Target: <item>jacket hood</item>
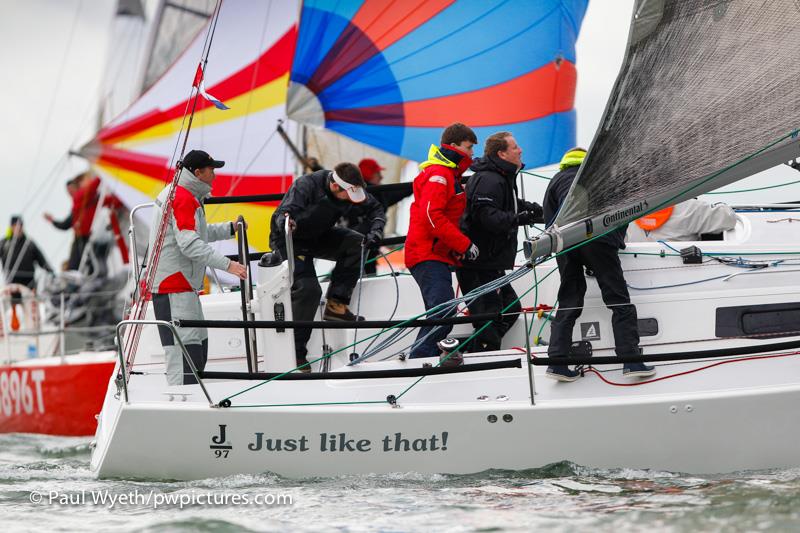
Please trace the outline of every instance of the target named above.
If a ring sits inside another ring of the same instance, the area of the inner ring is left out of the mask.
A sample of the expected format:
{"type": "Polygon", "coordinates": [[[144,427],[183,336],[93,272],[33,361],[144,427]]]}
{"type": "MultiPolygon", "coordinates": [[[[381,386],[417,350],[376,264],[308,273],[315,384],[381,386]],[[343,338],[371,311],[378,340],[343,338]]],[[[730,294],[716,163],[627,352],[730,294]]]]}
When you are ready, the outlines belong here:
{"type": "Polygon", "coordinates": [[[488,171],[496,172],[508,178],[514,178],[518,172],[524,168],[524,163],[518,170],[516,165],[507,161],[501,159],[495,156],[490,155],[490,156],[476,158],[470,168],[473,172],[488,171]]]}
{"type": "Polygon", "coordinates": [[[454,169],[455,173],[460,176],[471,165],[473,160],[466,154],[454,146],[448,145],[437,146],[431,144],[428,155],[428,159],[419,165],[421,170],[433,165],[439,165],[454,169]]]}
{"type": "Polygon", "coordinates": [[[179,177],[178,184],[187,189],[200,201],[211,195],[211,185],[205,183],[198,178],[192,173],[188,169],[182,168],[179,177]]]}

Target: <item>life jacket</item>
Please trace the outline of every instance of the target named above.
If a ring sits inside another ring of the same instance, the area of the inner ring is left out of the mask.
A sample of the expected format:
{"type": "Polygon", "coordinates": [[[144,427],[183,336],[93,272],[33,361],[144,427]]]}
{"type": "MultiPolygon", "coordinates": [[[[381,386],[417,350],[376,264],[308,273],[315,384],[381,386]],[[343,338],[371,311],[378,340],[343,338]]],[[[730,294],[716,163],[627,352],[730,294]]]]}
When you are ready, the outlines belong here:
{"type": "Polygon", "coordinates": [[[664,225],[668,221],[674,210],[674,205],[651,213],[640,218],[635,221],[636,225],[641,229],[645,231],[652,231],[664,225]]]}

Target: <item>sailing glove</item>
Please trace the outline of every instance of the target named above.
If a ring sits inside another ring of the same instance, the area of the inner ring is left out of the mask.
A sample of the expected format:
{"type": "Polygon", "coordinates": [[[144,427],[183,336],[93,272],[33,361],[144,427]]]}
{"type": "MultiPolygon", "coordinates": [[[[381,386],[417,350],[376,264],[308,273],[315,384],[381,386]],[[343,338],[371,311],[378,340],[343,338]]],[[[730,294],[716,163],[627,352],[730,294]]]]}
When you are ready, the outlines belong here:
{"type": "Polygon", "coordinates": [[[479,254],[479,250],[477,246],[473,243],[469,247],[464,254],[464,258],[469,261],[474,261],[478,258],[479,254]]]}
{"type": "Polygon", "coordinates": [[[519,226],[528,225],[532,225],[536,220],[535,214],[530,211],[524,211],[517,214],[517,225],[519,226]]]}
{"type": "Polygon", "coordinates": [[[379,244],[382,239],[382,236],[380,232],[370,231],[366,236],[364,242],[364,246],[367,248],[376,248],[379,244]]]}
{"type": "Polygon", "coordinates": [[[543,209],[538,203],[522,200],[523,205],[522,211],[527,211],[532,213],[534,218],[533,223],[544,223],[543,209]]]}

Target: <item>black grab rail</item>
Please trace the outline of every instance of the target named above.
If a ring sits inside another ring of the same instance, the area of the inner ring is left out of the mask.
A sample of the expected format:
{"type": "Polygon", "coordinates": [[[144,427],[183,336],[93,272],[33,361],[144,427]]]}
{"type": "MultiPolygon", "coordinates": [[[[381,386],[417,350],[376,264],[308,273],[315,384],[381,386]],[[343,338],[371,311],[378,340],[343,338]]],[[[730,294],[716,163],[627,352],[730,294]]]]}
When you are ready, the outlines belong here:
{"type": "Polygon", "coordinates": [[[255,329],[267,329],[284,328],[288,329],[307,328],[330,329],[381,329],[393,327],[410,328],[428,326],[448,325],[487,321],[499,319],[501,315],[493,313],[483,313],[474,315],[457,317],[432,319],[412,320],[374,321],[249,321],[223,320],[200,320],[174,319],[173,323],[178,327],[196,327],[230,329],[250,328],[255,329]]]}

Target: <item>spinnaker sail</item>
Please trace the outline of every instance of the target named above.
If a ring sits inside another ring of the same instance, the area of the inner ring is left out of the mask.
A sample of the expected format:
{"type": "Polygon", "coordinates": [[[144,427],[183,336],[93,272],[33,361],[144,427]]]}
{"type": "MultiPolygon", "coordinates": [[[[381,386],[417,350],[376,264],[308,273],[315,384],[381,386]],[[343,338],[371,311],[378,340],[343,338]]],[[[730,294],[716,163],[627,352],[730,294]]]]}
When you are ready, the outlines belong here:
{"type": "Polygon", "coordinates": [[[712,190],[797,157],[800,153],[797,135],[800,124],[800,95],[798,88],[797,42],[800,37],[800,6],[793,0],[758,2],[720,0],[701,2],[677,0],[636,0],[626,56],[602,120],[580,172],[550,232],[552,247],[540,240],[536,256],[564,249],[653,211],[712,190]]]}
{"type": "MultiPolygon", "coordinates": [[[[208,150],[215,158],[226,160],[226,165],[217,175],[213,189],[215,196],[279,193],[286,190],[291,182],[293,163],[285,157],[282,141],[274,133],[278,120],[284,117],[286,90],[296,37],[298,3],[291,1],[256,2],[233,0],[224,4],[220,12],[205,71],[205,88],[232,109],[220,112],[211,102],[200,98],[195,109],[190,137],[191,148],[208,150]]],[[[104,178],[109,178],[118,196],[129,205],[151,201],[173,176],[178,133],[186,127],[185,116],[193,101],[190,94],[207,32],[200,31],[189,46],[159,80],[123,113],[105,126],[83,150],[104,178]]],[[[252,221],[268,221],[274,207],[261,203],[208,206],[207,211],[210,222],[233,220],[239,214],[252,221]]],[[[261,249],[267,249],[267,224],[263,222],[251,225],[250,243],[261,249]]]]}
{"type": "MultiPolygon", "coordinates": [[[[437,141],[443,127],[458,120],[474,127],[481,139],[498,130],[511,130],[525,150],[528,167],[552,163],[575,141],[575,41],[589,0],[410,0],[395,3],[387,0],[297,1],[225,0],[221,5],[205,72],[205,89],[230,109],[222,111],[201,99],[193,117],[189,147],[204,150],[227,162],[214,185],[213,195],[245,195],[284,192],[290,185],[295,164],[275,131],[280,119],[291,136],[297,136],[298,125],[316,126],[403,158],[420,158],[430,144],[437,141]]],[[[201,31],[170,68],[132,106],[103,127],[81,152],[93,160],[101,175],[112,180],[116,194],[129,205],[150,201],[173,175],[178,134],[190,105],[190,90],[208,31],[201,31]]],[[[240,213],[252,221],[250,243],[260,249],[267,249],[267,221],[274,207],[266,204],[210,205],[207,210],[209,221],[230,220],[240,213]]]]}
{"type": "Polygon", "coordinates": [[[399,3],[382,0],[355,0],[338,2],[307,0],[303,6],[288,98],[288,116],[302,122],[320,126],[409,159],[418,159],[449,123],[462,122],[474,128],[481,139],[499,130],[511,130],[526,152],[526,165],[534,167],[554,162],[575,140],[575,44],[588,0],[535,0],[407,0],[399,3]]]}

